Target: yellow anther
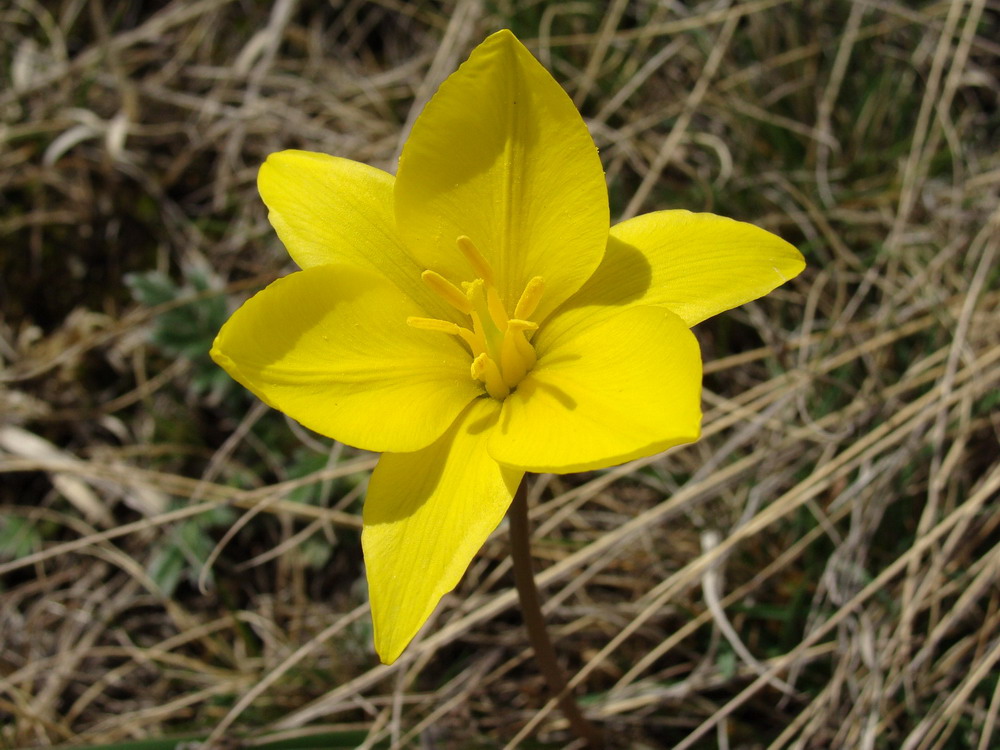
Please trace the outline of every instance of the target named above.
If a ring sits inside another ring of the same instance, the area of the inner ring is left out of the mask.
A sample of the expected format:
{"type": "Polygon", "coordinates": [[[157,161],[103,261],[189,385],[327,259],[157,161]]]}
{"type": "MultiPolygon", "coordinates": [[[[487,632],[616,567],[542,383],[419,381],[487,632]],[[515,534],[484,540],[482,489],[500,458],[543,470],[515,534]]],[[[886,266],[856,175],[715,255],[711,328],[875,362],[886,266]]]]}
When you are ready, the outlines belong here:
{"type": "Polygon", "coordinates": [[[535,311],[544,291],[544,282],[541,277],[535,276],[528,283],[515,307],[513,318],[524,319],[530,318],[535,311]]]}
{"type": "Polygon", "coordinates": [[[418,329],[455,335],[459,335],[463,329],[455,323],[436,319],[413,316],[409,316],[406,321],[409,326],[418,329]]]}
{"type": "Polygon", "coordinates": [[[447,303],[464,314],[469,314],[473,309],[467,297],[463,292],[441,275],[431,270],[425,270],[421,275],[423,282],[435,293],[447,303]]]}
{"type": "Polygon", "coordinates": [[[481,335],[477,336],[474,332],[449,321],[415,316],[409,316],[406,324],[418,329],[459,336],[465,343],[473,354],[484,349],[481,335]]]}
{"type": "Polygon", "coordinates": [[[457,238],[456,243],[459,249],[463,254],[477,276],[489,284],[493,285],[493,272],[489,263],[476,247],[468,236],[462,235],[457,238]]]}
{"type": "Polygon", "coordinates": [[[485,353],[480,353],[473,361],[471,368],[472,379],[483,381],[488,394],[495,399],[504,399],[511,391],[504,381],[496,362],[485,353]]]}

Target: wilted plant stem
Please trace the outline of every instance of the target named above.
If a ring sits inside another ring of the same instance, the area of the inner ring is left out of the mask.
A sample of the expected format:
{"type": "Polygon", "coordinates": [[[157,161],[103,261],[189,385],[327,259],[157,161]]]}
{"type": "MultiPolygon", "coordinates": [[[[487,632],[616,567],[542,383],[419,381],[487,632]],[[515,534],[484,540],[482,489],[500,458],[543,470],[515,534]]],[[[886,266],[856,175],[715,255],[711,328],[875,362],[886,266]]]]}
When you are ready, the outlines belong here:
{"type": "Polygon", "coordinates": [[[592,748],[599,748],[603,746],[600,734],[584,717],[571,692],[567,687],[567,680],[557,661],[554,648],[548,633],[542,612],[531,561],[530,534],[527,499],[527,481],[522,481],[515,495],[509,512],[511,551],[516,586],[519,596],[522,614],[536,660],[552,694],[557,698],[560,708],[568,720],[574,732],[592,748]]]}

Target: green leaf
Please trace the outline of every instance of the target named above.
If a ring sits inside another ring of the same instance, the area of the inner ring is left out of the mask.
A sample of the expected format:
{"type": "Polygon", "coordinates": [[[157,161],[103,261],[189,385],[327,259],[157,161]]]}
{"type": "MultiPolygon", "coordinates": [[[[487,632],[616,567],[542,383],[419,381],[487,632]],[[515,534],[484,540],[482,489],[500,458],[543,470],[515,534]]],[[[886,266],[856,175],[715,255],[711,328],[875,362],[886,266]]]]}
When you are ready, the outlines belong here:
{"type": "Polygon", "coordinates": [[[12,559],[19,559],[32,553],[41,547],[43,539],[35,523],[29,519],[13,516],[0,519],[0,557],[12,559]]]}

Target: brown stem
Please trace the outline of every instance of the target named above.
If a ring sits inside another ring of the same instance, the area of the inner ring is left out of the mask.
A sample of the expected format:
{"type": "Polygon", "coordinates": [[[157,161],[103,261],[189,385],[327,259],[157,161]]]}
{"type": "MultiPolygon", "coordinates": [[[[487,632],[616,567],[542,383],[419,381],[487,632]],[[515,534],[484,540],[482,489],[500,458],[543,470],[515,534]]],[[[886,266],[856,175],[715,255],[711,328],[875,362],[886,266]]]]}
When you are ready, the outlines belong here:
{"type": "Polygon", "coordinates": [[[515,495],[509,512],[511,551],[515,580],[527,633],[539,667],[553,696],[557,698],[559,707],[568,720],[575,734],[586,742],[588,747],[596,749],[604,746],[599,732],[584,717],[571,692],[567,688],[567,681],[557,662],[556,655],[545,624],[532,568],[527,497],[527,481],[522,481],[515,495]]]}

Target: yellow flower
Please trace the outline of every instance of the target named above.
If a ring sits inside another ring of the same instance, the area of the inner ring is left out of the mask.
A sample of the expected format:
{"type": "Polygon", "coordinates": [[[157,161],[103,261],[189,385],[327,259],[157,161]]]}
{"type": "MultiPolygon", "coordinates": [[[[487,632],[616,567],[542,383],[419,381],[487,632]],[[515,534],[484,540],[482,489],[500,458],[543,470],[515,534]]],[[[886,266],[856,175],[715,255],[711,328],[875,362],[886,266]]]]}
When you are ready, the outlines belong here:
{"type": "Polygon", "coordinates": [[[486,39],[441,87],[417,119],[394,176],[364,164],[316,153],[289,150],[271,155],[260,170],[258,185],[272,224],[301,271],[278,280],[246,302],[222,328],[211,351],[214,360],[261,399],[317,432],[357,447],[384,453],[371,478],[363,513],[363,541],[377,651],[386,664],[396,659],[501,520],[525,471],[565,473],[607,467],[699,438],[701,354],[689,327],[710,316],[765,294],[803,270],[803,259],[794,247],[760,228],[712,215],[663,210],[610,226],[607,191],[596,147],[571,100],[509,30],[486,39]]]}

